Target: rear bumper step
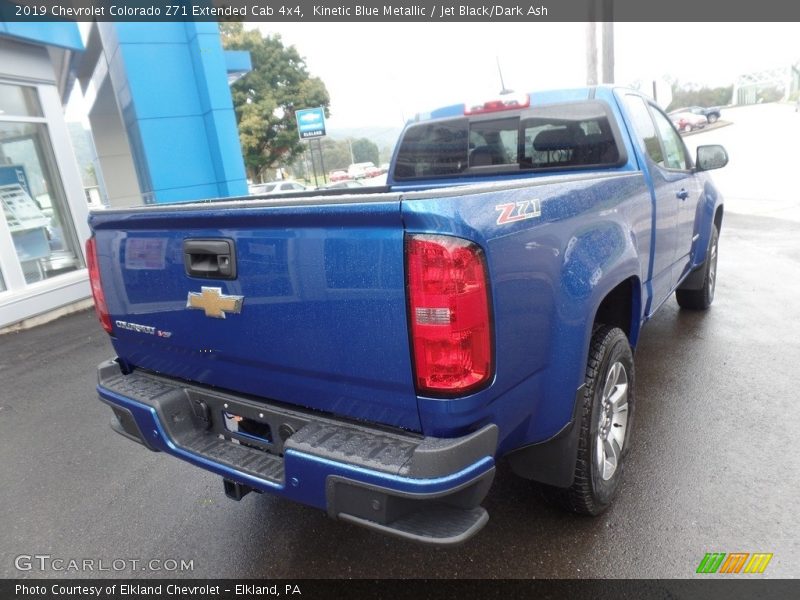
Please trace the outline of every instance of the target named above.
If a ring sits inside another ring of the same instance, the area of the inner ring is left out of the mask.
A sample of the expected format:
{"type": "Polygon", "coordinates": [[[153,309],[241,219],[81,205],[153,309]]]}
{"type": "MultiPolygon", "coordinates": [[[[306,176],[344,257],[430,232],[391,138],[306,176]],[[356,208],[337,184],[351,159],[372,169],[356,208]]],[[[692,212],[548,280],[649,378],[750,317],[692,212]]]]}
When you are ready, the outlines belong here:
{"type": "Polygon", "coordinates": [[[112,406],[116,417],[115,430],[155,451],[163,451],[224,477],[226,495],[238,500],[250,491],[267,492],[322,509],[332,517],[416,541],[441,545],[461,543],[479,531],[489,519],[486,511],[479,506],[492,483],[498,428],[492,424],[461,438],[447,439],[428,437],[339,420],[318,414],[164,377],[140,370],[124,375],[113,359],[98,366],[98,392],[102,401],[112,406]]]}
{"type": "Polygon", "coordinates": [[[488,512],[481,507],[470,509],[462,509],[441,505],[431,505],[413,513],[407,515],[387,525],[383,525],[369,520],[345,514],[339,515],[340,519],[384,533],[418,542],[440,545],[452,545],[464,542],[478,532],[488,521],[488,512]]]}

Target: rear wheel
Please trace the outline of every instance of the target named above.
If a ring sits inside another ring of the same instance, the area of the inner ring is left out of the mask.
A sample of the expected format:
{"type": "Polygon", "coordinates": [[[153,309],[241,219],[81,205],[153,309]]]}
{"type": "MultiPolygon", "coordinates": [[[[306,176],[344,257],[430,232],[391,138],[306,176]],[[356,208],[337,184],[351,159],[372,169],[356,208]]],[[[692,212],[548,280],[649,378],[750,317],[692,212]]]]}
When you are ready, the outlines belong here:
{"type": "Polygon", "coordinates": [[[542,491],[547,499],[571,511],[583,514],[598,515],[610,505],[620,483],[624,460],[629,448],[634,402],[634,366],[632,352],[626,335],[620,328],[600,326],[593,335],[587,365],[579,438],[579,444],[573,484],[568,488],[555,488],[551,486],[542,486],[542,491]]]}
{"type": "Polygon", "coordinates": [[[683,127],[683,131],[687,133],[691,132],[693,130],[693,126],[689,123],[686,123],[683,127]]]}
{"type": "Polygon", "coordinates": [[[711,237],[705,263],[701,268],[704,272],[702,287],[698,289],[676,289],[676,300],[681,308],[693,310],[704,310],[710,307],[714,298],[716,280],[718,249],[718,230],[716,225],[712,225],[711,237]]]}
{"type": "Polygon", "coordinates": [[[718,119],[719,118],[718,115],[714,114],[709,114],[707,117],[709,124],[711,124],[715,123],[718,119]]]}

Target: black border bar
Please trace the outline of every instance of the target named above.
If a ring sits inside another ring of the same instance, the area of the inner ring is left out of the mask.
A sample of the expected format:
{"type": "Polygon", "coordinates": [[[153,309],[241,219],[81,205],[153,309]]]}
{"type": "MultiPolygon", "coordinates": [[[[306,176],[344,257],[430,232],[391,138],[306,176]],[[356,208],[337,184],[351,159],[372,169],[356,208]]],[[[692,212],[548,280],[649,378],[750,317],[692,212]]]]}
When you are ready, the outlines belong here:
{"type": "Polygon", "coordinates": [[[311,600],[334,598],[377,598],[386,600],[456,598],[504,599],[527,598],[542,600],[561,598],[596,600],[657,600],[694,598],[736,600],[796,598],[800,595],[800,580],[770,580],[755,576],[732,576],[725,578],[699,576],[695,579],[673,580],[600,580],[596,579],[564,580],[342,580],[316,579],[288,580],[232,580],[160,579],[156,580],[78,579],[42,579],[0,580],[0,597],[4,600],[65,600],[94,598],[101,600],[153,600],[167,598],[178,600],[244,600],[272,598],[311,600]]]}
{"type": "Polygon", "coordinates": [[[800,22],[800,3],[792,0],[568,0],[360,0],[353,2],[347,0],[0,0],[0,20],[9,22],[84,21],[239,21],[262,22],[575,22],[599,21],[636,22],[674,22],[676,44],[681,42],[680,28],[682,22],[752,22],[756,28],[759,22],[800,22]]]}

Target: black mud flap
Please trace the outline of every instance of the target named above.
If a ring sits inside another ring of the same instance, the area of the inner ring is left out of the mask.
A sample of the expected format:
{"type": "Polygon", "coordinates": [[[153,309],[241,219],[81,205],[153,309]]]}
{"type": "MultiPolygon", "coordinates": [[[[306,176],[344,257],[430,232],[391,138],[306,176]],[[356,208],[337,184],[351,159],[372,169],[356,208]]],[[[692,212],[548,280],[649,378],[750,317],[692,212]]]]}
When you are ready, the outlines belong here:
{"type": "Polygon", "coordinates": [[[486,510],[479,505],[488,492],[496,470],[492,468],[456,489],[436,494],[405,494],[335,476],[329,476],[327,486],[328,512],[332,517],[387,534],[417,542],[434,545],[455,545],[465,542],[481,530],[487,523],[489,518],[486,510]]]}

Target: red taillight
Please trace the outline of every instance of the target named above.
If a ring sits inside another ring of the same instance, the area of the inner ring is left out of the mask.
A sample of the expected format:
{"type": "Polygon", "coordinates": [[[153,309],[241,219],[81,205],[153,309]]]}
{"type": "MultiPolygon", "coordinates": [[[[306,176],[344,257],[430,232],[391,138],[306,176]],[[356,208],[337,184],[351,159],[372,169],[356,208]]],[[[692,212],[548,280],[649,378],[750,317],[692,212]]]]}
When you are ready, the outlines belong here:
{"type": "Polygon", "coordinates": [[[484,101],[473,102],[465,104],[464,115],[472,115],[488,113],[525,108],[530,107],[530,96],[527,94],[514,94],[484,101]]]}
{"type": "Polygon", "coordinates": [[[409,313],[417,389],[422,394],[451,396],[473,391],[488,381],[492,375],[493,367],[488,289],[485,262],[481,249],[471,242],[455,237],[432,235],[410,235],[406,241],[409,313]]]}
{"type": "Polygon", "coordinates": [[[104,329],[110,334],[112,331],[112,324],[101,283],[97,255],[95,237],[87,239],[86,246],[86,254],[91,288],[97,315],[104,329]]]}

